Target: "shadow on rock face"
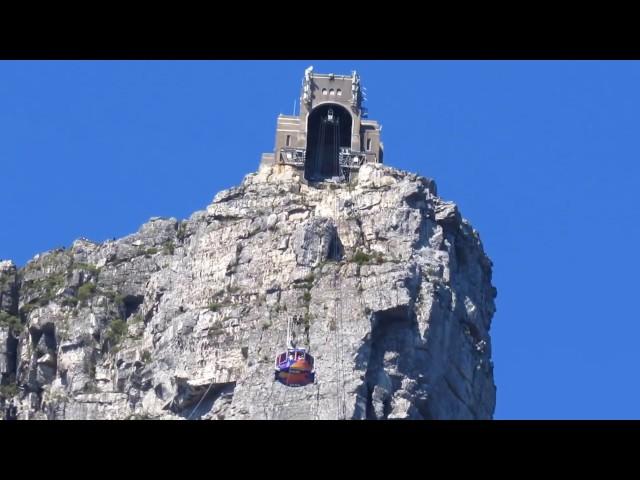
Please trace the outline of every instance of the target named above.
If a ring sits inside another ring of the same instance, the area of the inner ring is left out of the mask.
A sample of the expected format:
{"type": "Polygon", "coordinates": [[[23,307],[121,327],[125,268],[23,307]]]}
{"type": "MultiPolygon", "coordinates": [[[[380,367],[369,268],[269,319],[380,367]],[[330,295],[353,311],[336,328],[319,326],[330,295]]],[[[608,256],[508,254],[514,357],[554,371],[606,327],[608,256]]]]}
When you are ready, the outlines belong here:
{"type": "Polygon", "coordinates": [[[235,388],[237,382],[217,383],[212,384],[206,383],[197,385],[182,379],[177,379],[178,383],[178,387],[176,395],[167,408],[182,418],[196,420],[209,416],[209,414],[214,415],[221,419],[223,407],[231,402],[235,388]]]}
{"type": "Polygon", "coordinates": [[[371,317],[372,329],[367,340],[360,349],[356,358],[356,368],[365,371],[364,380],[357,393],[358,399],[352,419],[373,419],[406,418],[421,419],[428,416],[420,400],[423,395],[417,395],[419,389],[420,369],[426,365],[426,352],[414,348],[422,343],[417,323],[411,310],[404,306],[383,311],[373,312],[371,317]],[[417,401],[413,402],[414,396],[417,401]]]}

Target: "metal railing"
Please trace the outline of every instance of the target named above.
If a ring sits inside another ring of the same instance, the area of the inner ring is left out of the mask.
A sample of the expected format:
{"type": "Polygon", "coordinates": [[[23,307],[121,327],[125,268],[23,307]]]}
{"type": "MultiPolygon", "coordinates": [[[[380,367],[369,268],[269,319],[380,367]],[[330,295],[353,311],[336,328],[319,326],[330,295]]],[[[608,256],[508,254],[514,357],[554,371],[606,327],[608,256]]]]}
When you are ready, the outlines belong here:
{"type": "Polygon", "coordinates": [[[279,159],[281,163],[304,166],[306,155],[306,149],[290,148],[285,147],[280,149],[280,159],[279,159]]]}
{"type": "MultiPolygon", "coordinates": [[[[346,168],[351,169],[358,168],[367,162],[371,162],[375,163],[377,161],[375,153],[365,152],[356,152],[346,148],[342,148],[339,153],[339,164],[341,168],[346,168]]],[[[299,166],[304,166],[306,158],[306,150],[304,149],[289,147],[283,147],[280,151],[280,155],[279,162],[281,163],[299,166]]]]}

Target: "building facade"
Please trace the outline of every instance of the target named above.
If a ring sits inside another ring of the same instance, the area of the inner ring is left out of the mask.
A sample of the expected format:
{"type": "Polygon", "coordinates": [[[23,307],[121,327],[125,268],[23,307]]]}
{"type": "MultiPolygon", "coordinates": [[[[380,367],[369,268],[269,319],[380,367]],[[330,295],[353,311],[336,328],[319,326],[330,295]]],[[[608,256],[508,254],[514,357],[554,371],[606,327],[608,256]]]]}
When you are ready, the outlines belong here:
{"type": "Polygon", "coordinates": [[[262,164],[290,165],[304,172],[303,178],[309,182],[333,181],[337,182],[348,181],[361,165],[368,162],[383,163],[383,145],[380,138],[381,127],[377,122],[366,118],[366,111],[363,106],[363,95],[359,75],[354,71],[351,76],[313,73],[313,67],[309,67],[305,72],[300,99],[299,115],[278,115],[274,152],[263,154],[262,164]]]}

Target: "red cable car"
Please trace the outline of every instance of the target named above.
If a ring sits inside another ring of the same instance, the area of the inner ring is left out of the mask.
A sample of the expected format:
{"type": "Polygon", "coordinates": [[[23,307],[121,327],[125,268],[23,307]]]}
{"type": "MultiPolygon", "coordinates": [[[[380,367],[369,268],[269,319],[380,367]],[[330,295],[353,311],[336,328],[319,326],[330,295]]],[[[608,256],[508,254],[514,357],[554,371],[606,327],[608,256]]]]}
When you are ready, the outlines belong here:
{"type": "Polygon", "coordinates": [[[314,358],[305,349],[299,348],[290,348],[276,356],[275,363],[275,380],[287,386],[296,387],[301,386],[305,386],[315,381],[314,358]]]}
{"type": "Polygon", "coordinates": [[[296,348],[292,340],[291,333],[291,319],[289,318],[287,330],[287,350],[278,354],[275,359],[275,365],[274,380],[278,381],[284,385],[294,387],[299,387],[314,383],[315,377],[314,358],[303,348],[296,348]]]}

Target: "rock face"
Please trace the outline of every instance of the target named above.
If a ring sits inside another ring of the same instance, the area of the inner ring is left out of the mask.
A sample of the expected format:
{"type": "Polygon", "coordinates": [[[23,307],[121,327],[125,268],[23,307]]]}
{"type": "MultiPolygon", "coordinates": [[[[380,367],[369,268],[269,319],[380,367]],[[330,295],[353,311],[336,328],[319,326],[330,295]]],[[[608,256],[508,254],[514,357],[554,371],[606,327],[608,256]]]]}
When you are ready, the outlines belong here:
{"type": "Polygon", "coordinates": [[[78,239],[71,247],[38,255],[19,271],[11,262],[0,262],[0,364],[2,408],[22,419],[127,419],[132,418],[267,419],[491,419],[495,403],[489,331],[496,292],[491,283],[491,261],[485,256],[478,233],[461,217],[456,206],[437,197],[433,181],[381,165],[366,164],[350,184],[307,185],[287,166],[266,166],[246,177],[240,186],[219,193],[209,207],[184,220],[154,218],[133,235],[100,244],[78,239]],[[273,357],[285,348],[288,318],[297,318],[292,331],[298,345],[309,348],[316,360],[316,383],[296,389],[273,382],[273,357]]]}

